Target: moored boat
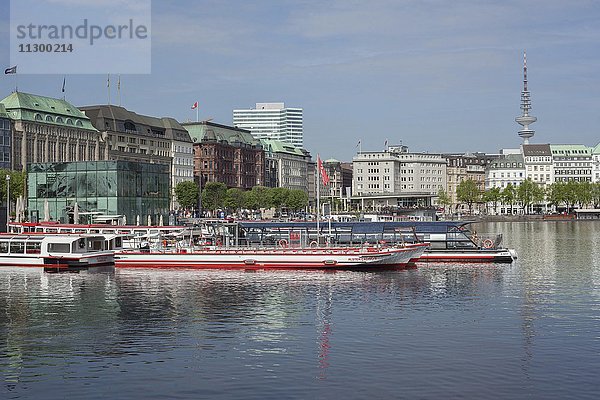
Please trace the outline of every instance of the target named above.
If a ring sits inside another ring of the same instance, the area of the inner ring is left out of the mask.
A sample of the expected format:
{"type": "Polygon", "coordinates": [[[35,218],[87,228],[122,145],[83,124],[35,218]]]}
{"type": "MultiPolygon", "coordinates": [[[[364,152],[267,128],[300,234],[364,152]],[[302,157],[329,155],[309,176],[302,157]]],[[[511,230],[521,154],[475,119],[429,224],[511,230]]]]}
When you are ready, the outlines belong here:
{"type": "Polygon", "coordinates": [[[343,269],[367,269],[400,268],[408,266],[411,261],[419,258],[428,244],[419,244],[414,246],[396,247],[333,247],[299,248],[282,247],[266,248],[209,248],[189,250],[137,251],[125,250],[118,252],[115,256],[115,267],[120,268],[182,268],[205,269],[242,269],[247,270],[270,269],[316,269],[320,270],[343,269]]]}
{"type": "Polygon", "coordinates": [[[120,246],[118,237],[108,238],[102,235],[64,235],[56,234],[50,235],[28,234],[1,234],[0,239],[0,266],[23,267],[38,267],[50,272],[77,270],[94,267],[114,265],[114,250],[108,249],[108,243],[112,243],[116,246],[120,246]]]}

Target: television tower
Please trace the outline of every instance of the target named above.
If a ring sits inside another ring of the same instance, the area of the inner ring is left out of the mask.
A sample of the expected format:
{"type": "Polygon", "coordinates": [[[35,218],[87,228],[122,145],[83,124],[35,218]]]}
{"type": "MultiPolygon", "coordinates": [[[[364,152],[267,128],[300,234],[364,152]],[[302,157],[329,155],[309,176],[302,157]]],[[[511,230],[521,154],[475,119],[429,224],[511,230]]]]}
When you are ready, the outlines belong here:
{"type": "Polygon", "coordinates": [[[529,144],[529,138],[534,137],[535,131],[529,128],[529,125],[537,121],[536,117],[529,115],[529,111],[531,110],[531,104],[530,93],[527,87],[527,72],[526,53],[524,50],[524,78],[523,82],[524,84],[523,89],[521,93],[521,105],[522,115],[515,118],[516,122],[523,127],[519,132],[518,130],[518,134],[523,140],[523,144],[529,144]]]}

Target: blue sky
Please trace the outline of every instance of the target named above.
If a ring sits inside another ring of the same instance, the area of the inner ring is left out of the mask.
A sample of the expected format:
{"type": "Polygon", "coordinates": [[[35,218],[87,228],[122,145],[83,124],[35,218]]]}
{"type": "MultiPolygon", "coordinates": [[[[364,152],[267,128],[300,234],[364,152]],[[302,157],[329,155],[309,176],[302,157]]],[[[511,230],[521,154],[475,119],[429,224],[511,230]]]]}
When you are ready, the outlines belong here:
{"type": "MultiPolygon", "coordinates": [[[[521,141],[514,118],[519,114],[523,49],[527,49],[529,85],[536,122],[531,127],[537,131],[532,143],[571,143],[595,145],[600,141],[600,23],[600,2],[555,0],[513,1],[380,0],[368,1],[338,0],[258,1],[152,1],[152,75],[122,75],[122,105],[141,114],[173,117],[181,121],[196,118],[190,107],[197,99],[200,105],[200,119],[211,118],[218,123],[231,124],[233,108],[252,108],[256,102],[284,101],[288,106],[304,108],[305,148],[324,157],[350,161],[360,138],[363,150],[382,150],[386,138],[390,144],[401,142],[415,151],[441,152],[494,151],[504,147],[518,147],[521,141]]],[[[76,105],[107,103],[106,75],[71,75],[67,77],[67,100],[76,105]]],[[[19,75],[19,90],[60,98],[62,75],[19,75]]],[[[8,1],[0,0],[0,35],[8,37],[8,1]]],[[[0,82],[0,96],[5,97],[15,88],[11,77],[3,76],[0,82]]],[[[1,40],[0,53],[6,69],[9,65],[8,42],[1,40]]],[[[76,0],[48,0],[76,7],[76,0]]]]}

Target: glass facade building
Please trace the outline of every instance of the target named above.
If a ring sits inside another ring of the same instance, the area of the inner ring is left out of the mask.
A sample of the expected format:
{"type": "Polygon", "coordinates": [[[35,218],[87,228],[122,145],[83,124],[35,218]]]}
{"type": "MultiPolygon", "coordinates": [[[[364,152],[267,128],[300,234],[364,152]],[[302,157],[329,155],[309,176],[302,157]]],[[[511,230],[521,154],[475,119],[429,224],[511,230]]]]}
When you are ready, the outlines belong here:
{"type": "MultiPolygon", "coordinates": [[[[85,162],[49,163],[29,164],[28,169],[28,201],[30,213],[37,211],[40,219],[45,219],[45,205],[47,200],[50,219],[64,223],[72,223],[75,203],[81,216],[91,213],[97,213],[103,215],[124,215],[128,224],[148,225],[148,218],[151,225],[158,225],[162,215],[164,223],[168,223],[170,192],[170,173],[168,165],[121,161],[89,161],[85,162]]],[[[88,222],[82,216],[78,222],[88,222]]]]}
{"type": "Polygon", "coordinates": [[[2,114],[0,109],[0,168],[4,168],[6,169],[11,168],[11,158],[10,160],[11,152],[11,124],[9,118],[3,118],[2,114]]]}

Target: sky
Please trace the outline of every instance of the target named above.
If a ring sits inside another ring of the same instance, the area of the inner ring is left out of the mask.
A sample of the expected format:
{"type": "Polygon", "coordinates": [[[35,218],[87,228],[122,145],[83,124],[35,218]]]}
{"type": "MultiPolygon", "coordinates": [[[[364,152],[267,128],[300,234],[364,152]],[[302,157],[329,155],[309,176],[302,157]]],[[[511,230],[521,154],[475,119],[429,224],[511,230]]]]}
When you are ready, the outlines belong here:
{"type": "MultiPolygon", "coordinates": [[[[600,142],[600,2],[591,0],[474,1],[460,0],[352,0],[152,1],[152,74],[121,76],[121,105],[140,114],[173,117],[182,122],[197,118],[190,106],[198,100],[200,119],[231,125],[233,108],[253,108],[256,102],[279,102],[304,109],[304,144],[314,156],[350,161],[357,151],[359,139],[362,151],[380,151],[386,143],[407,145],[412,152],[497,152],[502,148],[517,148],[521,142],[514,118],[520,114],[520,95],[523,85],[523,50],[527,50],[528,78],[532,102],[531,114],[539,119],[531,128],[537,131],[530,143],[569,143],[593,146],[600,142]]],[[[107,103],[106,75],[66,75],[66,100],[78,106],[107,103]]],[[[19,75],[19,91],[61,98],[62,75],[19,75]]],[[[0,35],[8,39],[9,11],[8,0],[0,0],[0,35]]],[[[0,96],[5,97],[15,89],[12,77],[1,75],[0,96]]],[[[10,66],[8,40],[0,40],[0,56],[6,69],[10,66]]],[[[77,7],[76,0],[47,0],[77,7]]],[[[105,63],[110,73],[110,60],[97,60],[105,63]]]]}

